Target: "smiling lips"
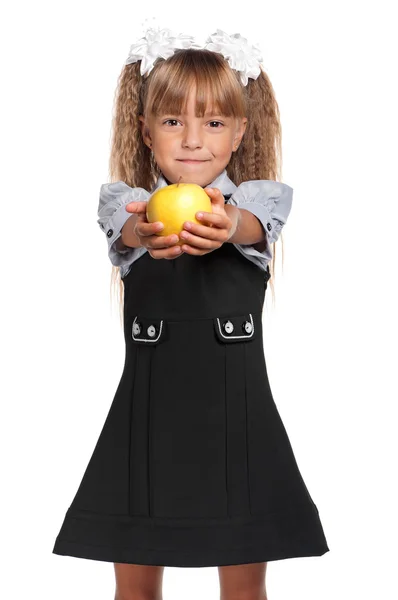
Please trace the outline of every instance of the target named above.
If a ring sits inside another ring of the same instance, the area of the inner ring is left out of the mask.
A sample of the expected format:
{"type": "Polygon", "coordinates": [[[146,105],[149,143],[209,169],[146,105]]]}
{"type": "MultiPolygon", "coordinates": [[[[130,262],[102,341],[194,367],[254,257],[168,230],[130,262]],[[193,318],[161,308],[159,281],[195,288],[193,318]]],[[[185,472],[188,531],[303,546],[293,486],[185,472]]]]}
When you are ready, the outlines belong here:
{"type": "Polygon", "coordinates": [[[205,160],[201,160],[185,159],[177,159],[181,162],[183,162],[189,164],[199,164],[203,162],[207,162],[205,160]]]}

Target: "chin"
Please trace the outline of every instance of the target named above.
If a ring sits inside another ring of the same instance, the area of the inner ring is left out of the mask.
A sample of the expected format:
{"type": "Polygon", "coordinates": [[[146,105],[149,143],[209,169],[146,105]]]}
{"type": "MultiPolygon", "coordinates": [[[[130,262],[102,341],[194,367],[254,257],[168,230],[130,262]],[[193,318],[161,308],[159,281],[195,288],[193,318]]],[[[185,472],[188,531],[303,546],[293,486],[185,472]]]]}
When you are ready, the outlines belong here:
{"type": "Polygon", "coordinates": [[[172,183],[195,183],[202,186],[203,187],[205,187],[204,179],[193,174],[192,175],[179,173],[180,174],[177,174],[171,178],[165,178],[172,183]]]}

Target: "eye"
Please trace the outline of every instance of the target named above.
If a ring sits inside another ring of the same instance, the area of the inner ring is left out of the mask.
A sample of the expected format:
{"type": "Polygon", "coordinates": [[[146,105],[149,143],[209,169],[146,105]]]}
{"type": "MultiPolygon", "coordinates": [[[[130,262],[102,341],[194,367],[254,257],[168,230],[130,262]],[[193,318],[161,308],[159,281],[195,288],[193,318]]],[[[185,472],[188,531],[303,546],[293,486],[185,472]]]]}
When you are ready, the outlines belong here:
{"type": "MultiPolygon", "coordinates": [[[[219,125],[223,126],[223,123],[222,123],[218,121],[212,121],[209,123],[217,123],[219,125]]],[[[221,128],[219,127],[211,127],[214,128],[221,128]]]]}
{"type": "Polygon", "coordinates": [[[169,122],[175,122],[175,123],[179,122],[175,119],[168,119],[164,121],[163,124],[167,124],[169,122]]]}

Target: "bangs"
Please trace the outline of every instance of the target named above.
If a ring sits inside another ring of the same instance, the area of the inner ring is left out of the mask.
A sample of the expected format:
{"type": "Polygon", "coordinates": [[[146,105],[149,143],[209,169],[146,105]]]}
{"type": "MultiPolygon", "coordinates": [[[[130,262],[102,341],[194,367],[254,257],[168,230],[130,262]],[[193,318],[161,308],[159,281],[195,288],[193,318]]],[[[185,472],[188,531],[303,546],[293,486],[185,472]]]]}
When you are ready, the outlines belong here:
{"type": "Polygon", "coordinates": [[[207,111],[228,117],[240,118],[245,116],[246,110],[244,92],[236,77],[223,57],[211,51],[190,49],[188,50],[179,50],[169,59],[160,63],[149,84],[146,100],[146,113],[157,117],[164,114],[180,114],[185,113],[189,92],[196,87],[196,100],[195,111],[196,117],[202,118],[207,111]]]}

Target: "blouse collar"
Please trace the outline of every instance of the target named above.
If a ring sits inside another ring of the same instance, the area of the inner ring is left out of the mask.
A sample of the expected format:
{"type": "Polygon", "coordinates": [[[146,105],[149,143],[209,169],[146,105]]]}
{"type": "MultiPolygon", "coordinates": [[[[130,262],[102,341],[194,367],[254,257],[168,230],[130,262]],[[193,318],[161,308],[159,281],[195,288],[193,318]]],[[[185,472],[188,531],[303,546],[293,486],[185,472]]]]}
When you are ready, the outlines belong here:
{"type": "MultiPolygon", "coordinates": [[[[223,195],[232,194],[237,188],[237,187],[228,176],[225,168],[221,174],[216,177],[207,187],[218,188],[223,195]]],[[[153,188],[152,193],[159,188],[167,186],[168,184],[165,178],[162,173],[159,176],[155,185],[153,188]]]]}

